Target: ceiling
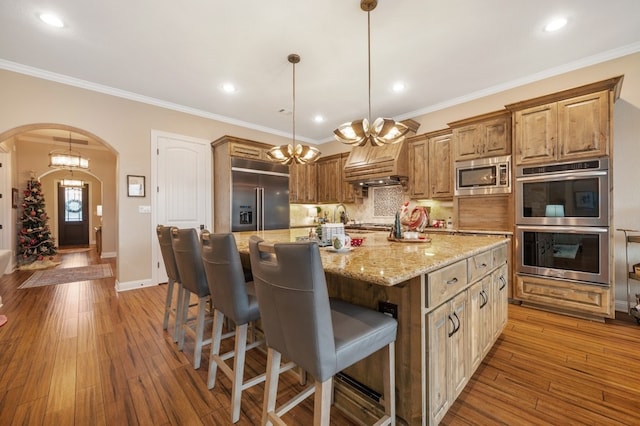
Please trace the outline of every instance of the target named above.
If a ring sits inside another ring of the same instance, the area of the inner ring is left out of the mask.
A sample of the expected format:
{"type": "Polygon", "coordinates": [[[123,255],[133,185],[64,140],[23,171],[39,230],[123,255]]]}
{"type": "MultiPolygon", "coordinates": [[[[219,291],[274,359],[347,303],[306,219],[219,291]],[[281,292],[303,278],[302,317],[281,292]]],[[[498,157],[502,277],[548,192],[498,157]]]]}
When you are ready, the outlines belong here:
{"type": "MultiPolygon", "coordinates": [[[[332,131],[341,123],[368,116],[367,45],[367,14],[360,9],[359,0],[296,1],[292,0],[192,0],[184,2],[165,0],[114,0],[101,2],[69,0],[1,0],[0,5],[0,68],[11,70],[290,137],[292,132],[292,65],[286,60],[289,53],[299,53],[302,61],[296,65],[296,139],[317,144],[332,140],[332,131]],[[48,27],[37,18],[40,12],[56,12],[66,24],[63,28],[48,27]],[[228,95],[219,88],[228,81],[237,86],[237,92],[228,95]],[[312,118],[319,113],[325,122],[316,124],[312,118]]],[[[371,14],[371,93],[372,119],[381,116],[405,119],[578,68],[640,51],[640,0],[538,0],[534,1],[476,0],[381,0],[371,14]],[[568,20],[566,27],[554,33],[545,33],[542,28],[550,18],[563,14],[568,20]],[[407,85],[402,93],[394,93],[390,87],[399,80],[407,85]]]]}

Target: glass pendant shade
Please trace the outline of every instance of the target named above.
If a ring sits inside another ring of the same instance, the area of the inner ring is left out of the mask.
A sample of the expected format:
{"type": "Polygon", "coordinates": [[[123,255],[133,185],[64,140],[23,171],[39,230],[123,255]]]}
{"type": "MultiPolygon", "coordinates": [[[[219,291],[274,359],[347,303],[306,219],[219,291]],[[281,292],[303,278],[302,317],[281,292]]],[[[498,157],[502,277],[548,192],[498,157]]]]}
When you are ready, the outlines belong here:
{"type": "Polygon", "coordinates": [[[320,155],[320,151],[316,147],[304,146],[299,144],[294,147],[290,144],[272,148],[267,151],[267,155],[272,161],[276,161],[286,165],[294,163],[297,164],[304,164],[311,163],[317,160],[320,155]]]}
{"type": "Polygon", "coordinates": [[[61,182],[61,186],[66,187],[81,187],[85,184],[82,180],[72,179],[63,179],[61,182]]]}
{"type": "Polygon", "coordinates": [[[409,129],[407,126],[390,118],[378,118],[370,125],[371,109],[371,60],[370,11],[374,9],[377,5],[377,0],[361,0],[361,9],[367,12],[368,22],[368,70],[369,92],[369,119],[361,119],[341,124],[334,132],[335,139],[340,142],[356,146],[363,146],[369,143],[374,146],[380,146],[388,144],[393,144],[402,142],[409,129]]]}
{"type": "Polygon", "coordinates": [[[295,135],[295,107],[296,103],[295,88],[295,64],[300,62],[300,56],[296,54],[290,54],[287,59],[293,66],[293,121],[292,144],[278,146],[274,147],[267,151],[267,156],[270,160],[278,162],[284,165],[297,164],[305,164],[314,162],[319,158],[320,152],[317,148],[305,145],[296,144],[295,135]]]}
{"type": "Polygon", "coordinates": [[[71,137],[71,132],[69,132],[69,146],[68,150],[52,150],[49,154],[49,167],[56,169],[80,169],[85,170],[89,168],[89,159],[82,156],[79,152],[72,150],[71,145],[72,138],[71,137]]]}
{"type": "Polygon", "coordinates": [[[80,153],[70,150],[54,150],[49,153],[49,167],[54,168],[71,169],[69,168],[84,169],[89,169],[89,160],[81,155],[80,153]]]}
{"type": "Polygon", "coordinates": [[[343,143],[358,146],[363,146],[369,143],[374,146],[381,146],[387,144],[395,144],[403,141],[406,134],[410,129],[402,123],[394,121],[393,119],[384,118],[380,117],[374,121],[371,127],[367,119],[362,119],[342,124],[334,132],[336,139],[343,143]]]}

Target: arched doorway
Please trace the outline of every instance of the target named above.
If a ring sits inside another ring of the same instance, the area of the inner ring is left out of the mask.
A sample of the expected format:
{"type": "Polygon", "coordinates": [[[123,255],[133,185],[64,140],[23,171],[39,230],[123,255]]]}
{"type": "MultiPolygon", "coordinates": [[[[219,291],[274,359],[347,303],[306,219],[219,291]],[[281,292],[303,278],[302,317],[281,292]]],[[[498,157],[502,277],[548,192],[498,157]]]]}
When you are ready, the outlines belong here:
{"type": "MultiPolygon", "coordinates": [[[[47,212],[50,218],[49,226],[55,231],[54,236],[58,237],[58,228],[57,224],[58,214],[57,186],[68,171],[49,168],[48,154],[52,149],[68,148],[70,138],[74,143],[73,149],[81,152],[90,159],[89,170],[73,173],[89,183],[87,196],[88,208],[87,212],[91,243],[95,242],[95,235],[92,231],[99,226],[104,226],[107,231],[103,243],[106,248],[102,253],[102,257],[117,257],[117,226],[116,202],[117,198],[117,173],[118,153],[103,139],[85,130],[61,124],[40,123],[21,126],[0,133],[0,152],[4,150],[10,171],[4,185],[9,189],[0,189],[11,194],[11,188],[17,188],[20,194],[31,175],[41,180],[47,203],[47,212]]],[[[15,250],[17,233],[16,224],[21,208],[3,207],[3,214],[11,219],[5,221],[9,226],[4,231],[4,241],[0,241],[0,248],[4,247],[15,250]]]]}

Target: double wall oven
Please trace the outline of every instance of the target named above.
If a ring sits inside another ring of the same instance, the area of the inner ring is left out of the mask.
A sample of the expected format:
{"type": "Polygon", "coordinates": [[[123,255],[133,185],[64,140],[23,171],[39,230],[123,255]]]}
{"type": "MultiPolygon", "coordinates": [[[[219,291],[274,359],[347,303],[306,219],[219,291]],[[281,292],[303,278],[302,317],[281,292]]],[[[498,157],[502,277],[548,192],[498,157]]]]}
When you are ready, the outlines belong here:
{"type": "Polygon", "coordinates": [[[589,160],[534,166],[519,166],[516,170],[516,273],[581,281],[585,283],[604,286],[609,286],[609,261],[610,257],[609,236],[609,167],[608,157],[589,160]]]}

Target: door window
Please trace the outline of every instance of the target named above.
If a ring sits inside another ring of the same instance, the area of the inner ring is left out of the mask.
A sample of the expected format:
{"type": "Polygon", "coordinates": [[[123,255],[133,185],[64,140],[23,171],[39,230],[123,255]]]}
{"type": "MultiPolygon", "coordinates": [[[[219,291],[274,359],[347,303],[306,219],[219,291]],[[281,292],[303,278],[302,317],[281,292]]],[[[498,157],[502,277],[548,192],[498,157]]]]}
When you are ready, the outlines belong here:
{"type": "Polygon", "coordinates": [[[64,197],[65,205],[64,218],[65,222],[83,222],[83,215],[82,208],[83,204],[82,187],[64,187],[64,197]]]}

